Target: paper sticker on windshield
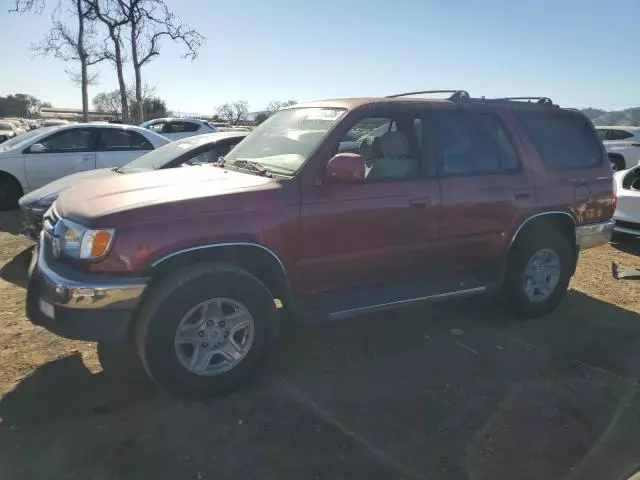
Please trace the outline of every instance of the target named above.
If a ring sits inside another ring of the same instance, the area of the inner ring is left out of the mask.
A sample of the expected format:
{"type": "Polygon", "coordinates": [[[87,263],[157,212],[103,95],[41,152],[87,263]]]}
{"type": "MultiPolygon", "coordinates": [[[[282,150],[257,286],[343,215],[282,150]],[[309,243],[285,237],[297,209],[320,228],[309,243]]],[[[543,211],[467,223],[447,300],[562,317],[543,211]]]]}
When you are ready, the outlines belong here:
{"type": "Polygon", "coordinates": [[[306,120],[327,120],[329,121],[338,119],[342,114],[344,110],[338,109],[314,109],[314,111],[309,114],[306,118],[306,120]]]}

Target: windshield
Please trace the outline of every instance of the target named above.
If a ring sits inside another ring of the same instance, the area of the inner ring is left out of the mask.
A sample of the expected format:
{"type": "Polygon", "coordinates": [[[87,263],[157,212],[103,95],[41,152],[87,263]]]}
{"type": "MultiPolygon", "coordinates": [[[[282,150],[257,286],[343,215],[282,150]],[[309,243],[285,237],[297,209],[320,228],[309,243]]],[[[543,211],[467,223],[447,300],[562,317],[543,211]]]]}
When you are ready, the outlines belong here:
{"type": "Polygon", "coordinates": [[[312,108],[297,108],[281,110],[273,115],[259,126],[240,144],[225,157],[226,162],[232,164],[237,161],[250,161],[269,171],[290,175],[296,173],[327,134],[344,114],[346,110],[335,108],[312,108]]]}
{"type": "Polygon", "coordinates": [[[123,166],[120,170],[125,171],[129,171],[152,170],[160,168],[176,158],[212,141],[210,135],[200,135],[180,140],[170,143],[141,156],[129,163],[123,166]]]}
{"type": "Polygon", "coordinates": [[[15,148],[19,148],[23,146],[27,143],[34,137],[52,129],[42,129],[33,130],[23,133],[4,142],[0,146],[0,150],[7,150],[15,148]]]}

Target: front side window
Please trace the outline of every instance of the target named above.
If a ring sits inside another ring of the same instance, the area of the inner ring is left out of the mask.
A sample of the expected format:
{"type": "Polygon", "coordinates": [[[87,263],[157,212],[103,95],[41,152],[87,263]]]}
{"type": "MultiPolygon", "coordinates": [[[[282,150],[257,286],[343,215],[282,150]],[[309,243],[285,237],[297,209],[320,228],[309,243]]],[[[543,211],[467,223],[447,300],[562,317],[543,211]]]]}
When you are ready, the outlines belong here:
{"type": "Polygon", "coordinates": [[[165,125],[166,125],[166,122],[161,121],[159,122],[143,124],[142,125],[143,127],[156,133],[162,133],[165,125]]]}
{"type": "Polygon", "coordinates": [[[234,162],[248,161],[268,171],[288,175],[295,174],[320,144],[328,133],[344,115],[346,110],[338,108],[295,108],[280,110],[261,124],[225,157],[225,161],[232,166],[234,162]]]}
{"type": "Polygon", "coordinates": [[[139,150],[152,150],[153,148],[150,142],[137,132],[128,130],[124,130],[109,128],[111,129],[100,129],[100,143],[103,150],[108,151],[139,150]]]}
{"type": "Polygon", "coordinates": [[[608,130],[604,129],[596,129],[597,134],[601,141],[602,140],[607,140],[608,134],[608,130]]]}
{"type": "Polygon", "coordinates": [[[582,114],[570,112],[542,111],[516,111],[516,115],[528,134],[545,166],[550,169],[583,168],[599,165],[603,160],[602,144],[594,133],[590,122],[582,114]]]}
{"type": "Polygon", "coordinates": [[[420,178],[421,162],[421,121],[408,116],[394,117],[367,117],[356,123],[343,138],[339,145],[339,152],[348,152],[359,153],[365,158],[365,179],[366,183],[409,180],[420,178]]]}
{"type": "Polygon", "coordinates": [[[40,142],[44,147],[44,151],[48,153],[55,153],[76,152],[89,151],[91,147],[91,131],[84,129],[72,129],[57,133],[56,133],[44,139],[40,142]]]}
{"type": "Polygon", "coordinates": [[[492,115],[463,112],[440,112],[434,115],[435,137],[437,147],[440,173],[442,176],[473,175],[506,172],[513,172],[519,170],[519,160],[515,149],[499,120],[492,115]]]}

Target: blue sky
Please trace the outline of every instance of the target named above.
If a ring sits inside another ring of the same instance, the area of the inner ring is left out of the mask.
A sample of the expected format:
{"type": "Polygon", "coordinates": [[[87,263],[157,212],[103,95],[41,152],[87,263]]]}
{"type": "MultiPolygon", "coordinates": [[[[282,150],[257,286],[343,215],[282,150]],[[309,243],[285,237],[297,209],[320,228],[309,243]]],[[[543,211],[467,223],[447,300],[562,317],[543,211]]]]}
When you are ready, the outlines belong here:
{"type": "MultiPolygon", "coordinates": [[[[295,99],[299,101],[336,97],[380,95],[422,89],[465,88],[474,96],[545,95],[564,106],[618,109],[640,105],[640,62],[636,54],[640,38],[640,0],[538,0],[530,3],[517,0],[324,0],[320,1],[300,0],[166,0],[176,14],[208,38],[195,62],[181,59],[181,48],[165,41],[161,56],[143,70],[144,79],[176,111],[210,114],[224,101],[247,100],[252,110],[260,110],[271,100],[295,99]]],[[[59,107],[80,107],[80,93],[64,73],[65,63],[52,58],[34,58],[29,46],[44,36],[49,24],[49,16],[6,14],[10,0],[0,0],[0,43],[3,47],[0,93],[30,93],[59,107]]],[[[93,71],[99,71],[99,84],[90,88],[90,96],[118,87],[114,69],[103,63],[93,71]]]]}

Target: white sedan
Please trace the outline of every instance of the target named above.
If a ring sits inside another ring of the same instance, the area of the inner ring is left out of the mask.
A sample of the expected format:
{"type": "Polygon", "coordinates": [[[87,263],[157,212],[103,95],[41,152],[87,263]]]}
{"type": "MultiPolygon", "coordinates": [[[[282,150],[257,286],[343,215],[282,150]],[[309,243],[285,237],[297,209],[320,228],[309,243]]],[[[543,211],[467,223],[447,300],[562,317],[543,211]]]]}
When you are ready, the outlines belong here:
{"type": "Polygon", "coordinates": [[[614,229],[614,233],[619,234],[636,236],[640,236],[640,165],[631,169],[614,173],[614,186],[617,199],[617,204],[614,216],[615,224],[614,229]]]}
{"type": "Polygon", "coordinates": [[[162,135],[172,141],[193,136],[202,134],[213,133],[217,131],[216,127],[209,123],[198,119],[178,118],[158,118],[142,123],[140,126],[147,129],[162,135]]]}
{"type": "Polygon", "coordinates": [[[136,158],[169,142],[165,137],[139,127],[113,124],[72,124],[67,125],[42,128],[25,133],[0,144],[0,210],[16,207],[21,196],[54,180],[77,172],[99,168],[118,167],[130,162],[136,158]]]}

